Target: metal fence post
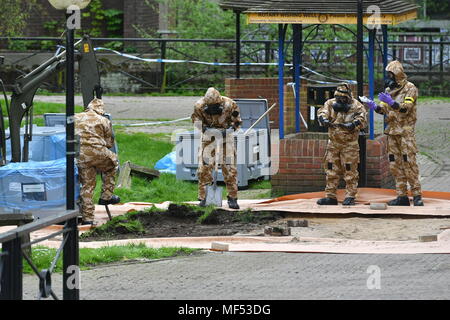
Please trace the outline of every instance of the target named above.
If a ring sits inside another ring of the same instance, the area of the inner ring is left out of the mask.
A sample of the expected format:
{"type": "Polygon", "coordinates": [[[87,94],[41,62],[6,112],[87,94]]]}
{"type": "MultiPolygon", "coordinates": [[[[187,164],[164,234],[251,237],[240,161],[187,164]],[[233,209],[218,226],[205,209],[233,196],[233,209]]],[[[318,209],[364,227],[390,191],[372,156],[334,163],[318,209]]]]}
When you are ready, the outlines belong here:
{"type": "MultiPolygon", "coordinates": [[[[160,75],[161,80],[160,85],[160,93],[165,93],[166,85],[166,80],[167,82],[166,75],[166,66],[164,62],[161,62],[160,75]]],[[[166,41],[162,40],[161,43],[161,60],[167,59],[166,58],[166,45],[167,47],[166,41]]]]}
{"type": "Polygon", "coordinates": [[[63,253],[63,300],[79,300],[80,285],[79,272],[79,251],[78,232],[77,219],[76,217],[67,221],[66,228],[70,228],[70,231],[65,234],[66,242],[64,246],[63,253]]]}
{"type": "Polygon", "coordinates": [[[22,260],[21,241],[20,236],[10,241],[4,242],[2,245],[2,250],[7,255],[3,257],[3,270],[1,280],[1,287],[0,300],[22,300],[23,296],[22,285],[23,287],[22,277],[23,265],[22,260]]]}

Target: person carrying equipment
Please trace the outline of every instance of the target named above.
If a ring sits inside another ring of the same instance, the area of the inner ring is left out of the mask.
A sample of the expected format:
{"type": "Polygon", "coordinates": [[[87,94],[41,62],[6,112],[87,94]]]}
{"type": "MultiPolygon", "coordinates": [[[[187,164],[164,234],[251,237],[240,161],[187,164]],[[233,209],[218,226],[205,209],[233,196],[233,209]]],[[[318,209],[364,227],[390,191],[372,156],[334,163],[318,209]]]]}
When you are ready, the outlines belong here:
{"type": "Polygon", "coordinates": [[[385,84],[386,88],[385,92],[379,94],[380,105],[377,105],[374,101],[367,99],[366,105],[377,113],[382,114],[386,116],[385,120],[387,124],[385,132],[388,138],[388,150],[390,170],[396,181],[396,186],[397,198],[388,202],[389,206],[409,206],[410,202],[408,196],[408,183],[409,183],[413,199],[414,206],[423,206],[421,186],[419,179],[419,169],[417,164],[416,155],[418,151],[416,143],[415,132],[415,126],[417,119],[417,108],[418,90],[414,84],[408,81],[402,64],[396,60],[389,63],[386,69],[388,76],[385,84]]]}
{"type": "Polygon", "coordinates": [[[199,152],[198,185],[198,197],[200,206],[206,206],[206,186],[211,184],[213,181],[212,171],[215,166],[215,161],[218,161],[221,167],[228,194],[228,204],[231,209],[240,209],[237,200],[237,193],[238,189],[237,182],[236,150],[233,132],[239,129],[242,123],[240,115],[240,110],[236,102],[229,98],[221,95],[219,91],[211,87],[207,91],[204,97],[195,103],[194,111],[191,118],[197,130],[202,131],[201,140],[201,146],[199,152]],[[219,153],[216,160],[216,152],[220,152],[219,153]]]}
{"type": "Polygon", "coordinates": [[[350,87],[346,84],[338,85],[333,98],[326,101],[323,107],[318,110],[318,117],[320,125],[328,128],[329,139],[325,156],[326,187],[325,189],[326,197],[318,200],[316,204],[323,205],[338,205],[336,193],[341,175],[344,179],[346,184],[346,194],[342,205],[355,205],[355,200],[357,193],[358,180],[359,146],[358,141],[359,131],[367,125],[367,113],[365,108],[360,102],[353,98],[350,87]]]}
{"type": "Polygon", "coordinates": [[[79,173],[81,188],[80,196],[82,220],[82,225],[95,225],[94,216],[95,206],[93,202],[93,195],[96,184],[96,176],[97,172],[101,172],[102,178],[102,192],[99,201],[100,205],[116,204],[120,202],[120,197],[113,195],[115,184],[115,177],[118,166],[118,160],[116,154],[109,150],[114,144],[114,140],[112,130],[112,125],[109,119],[104,116],[104,104],[102,100],[98,98],[94,98],[83,112],[75,115],[75,132],[80,138],[80,154],[76,161],[79,173]]]}

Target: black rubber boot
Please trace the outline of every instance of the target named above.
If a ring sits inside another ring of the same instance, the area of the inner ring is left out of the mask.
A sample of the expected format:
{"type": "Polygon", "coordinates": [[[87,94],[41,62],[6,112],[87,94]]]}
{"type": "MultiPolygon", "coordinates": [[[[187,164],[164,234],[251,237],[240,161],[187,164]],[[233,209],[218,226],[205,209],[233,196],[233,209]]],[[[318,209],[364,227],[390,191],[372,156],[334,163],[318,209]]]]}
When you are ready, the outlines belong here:
{"type": "Polygon", "coordinates": [[[234,209],[240,209],[240,208],[237,202],[237,198],[234,198],[228,197],[228,204],[229,208],[234,209]]]}
{"type": "Polygon", "coordinates": [[[322,205],[338,205],[338,202],[336,198],[332,198],[326,197],[327,198],[322,198],[317,201],[317,204],[322,205]]]}
{"type": "Polygon", "coordinates": [[[105,200],[100,198],[98,204],[101,205],[111,205],[115,204],[120,203],[120,197],[116,195],[112,195],[111,199],[107,200],[105,200]]]}
{"type": "Polygon", "coordinates": [[[413,202],[414,206],[424,206],[424,203],[423,203],[421,195],[417,195],[419,196],[414,196],[413,198],[413,202]]]}
{"type": "Polygon", "coordinates": [[[206,201],[204,198],[203,200],[199,199],[200,203],[199,201],[199,206],[202,207],[206,207],[206,201]]]}
{"type": "Polygon", "coordinates": [[[400,196],[395,199],[388,202],[387,204],[390,206],[410,206],[410,202],[408,196],[400,196]]]}
{"type": "Polygon", "coordinates": [[[89,226],[95,227],[97,226],[97,222],[93,221],[89,221],[83,220],[81,221],[81,225],[91,225],[89,226]]]}
{"type": "Polygon", "coordinates": [[[351,197],[346,197],[348,198],[345,198],[342,204],[342,205],[347,206],[351,206],[355,205],[355,198],[351,197]]]}

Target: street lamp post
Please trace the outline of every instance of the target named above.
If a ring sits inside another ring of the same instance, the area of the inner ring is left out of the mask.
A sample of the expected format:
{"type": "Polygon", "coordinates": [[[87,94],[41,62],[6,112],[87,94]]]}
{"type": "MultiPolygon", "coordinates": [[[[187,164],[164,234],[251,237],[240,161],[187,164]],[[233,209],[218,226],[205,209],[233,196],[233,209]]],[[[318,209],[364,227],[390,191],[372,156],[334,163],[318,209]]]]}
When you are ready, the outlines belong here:
{"type": "Polygon", "coordinates": [[[74,179],[75,173],[75,149],[74,116],[74,96],[75,92],[74,79],[74,34],[77,23],[69,23],[69,21],[76,12],[84,8],[89,4],[91,0],[48,0],[53,7],[59,10],[66,10],[66,95],[66,210],[75,210],[75,183],[74,179]]]}
{"type": "MultiPolygon", "coordinates": [[[[80,10],[84,8],[89,4],[90,0],[48,0],[52,6],[59,10],[66,10],[66,210],[75,210],[75,134],[74,111],[74,96],[75,92],[74,81],[74,64],[75,60],[74,43],[75,28],[80,28],[80,10]]],[[[73,283],[74,274],[69,272],[77,273],[79,269],[79,253],[78,232],[77,219],[75,218],[67,221],[66,227],[70,231],[64,234],[65,245],[72,249],[63,251],[63,281],[65,285],[63,287],[63,296],[64,300],[79,300],[80,296],[79,291],[79,273],[76,281],[73,283]],[[70,282],[72,283],[69,287],[70,282]]]]}

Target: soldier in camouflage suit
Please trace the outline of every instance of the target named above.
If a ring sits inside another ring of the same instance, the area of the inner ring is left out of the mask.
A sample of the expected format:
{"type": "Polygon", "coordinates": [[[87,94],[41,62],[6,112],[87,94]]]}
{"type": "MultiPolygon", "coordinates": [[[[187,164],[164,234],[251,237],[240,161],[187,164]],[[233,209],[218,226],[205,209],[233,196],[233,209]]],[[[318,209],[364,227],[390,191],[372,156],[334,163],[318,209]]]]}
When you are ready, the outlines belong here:
{"type": "Polygon", "coordinates": [[[392,61],[386,68],[387,73],[386,88],[385,93],[380,93],[379,98],[382,103],[378,106],[372,101],[367,102],[367,105],[376,112],[385,115],[387,126],[384,133],[388,136],[388,153],[390,164],[390,170],[395,179],[396,183],[397,198],[388,202],[388,205],[397,206],[409,206],[408,189],[407,184],[409,183],[413,197],[413,202],[415,206],[424,206],[421,195],[421,186],[419,180],[419,171],[416,159],[417,150],[415,135],[415,124],[417,120],[417,108],[418,90],[414,84],[408,81],[402,65],[399,61],[392,61]]]}
{"type": "Polygon", "coordinates": [[[338,205],[336,191],[338,186],[340,177],[343,175],[346,185],[346,195],[342,205],[354,205],[357,192],[358,180],[359,146],[358,141],[359,131],[366,126],[367,120],[366,121],[367,114],[366,110],[362,104],[352,97],[351,90],[347,84],[339,85],[335,93],[335,98],[326,101],[323,107],[319,109],[318,114],[319,123],[323,126],[328,127],[329,139],[325,156],[325,167],[327,184],[325,189],[326,197],[316,201],[320,205],[338,205]]]}
{"type": "Polygon", "coordinates": [[[221,166],[228,194],[228,204],[230,208],[239,209],[237,201],[237,194],[238,188],[237,183],[236,152],[233,131],[238,130],[241,124],[240,110],[237,104],[231,99],[220,95],[219,91],[214,88],[209,88],[203,98],[196,102],[191,118],[195,125],[196,129],[202,132],[201,139],[201,147],[199,151],[198,186],[198,198],[200,202],[200,206],[206,206],[206,186],[213,182],[212,170],[214,169],[216,160],[221,166]]]}
{"type": "Polygon", "coordinates": [[[93,202],[93,195],[96,184],[96,176],[97,172],[101,172],[102,176],[102,193],[98,204],[114,204],[120,202],[119,196],[113,195],[115,184],[115,175],[117,170],[118,164],[117,156],[109,149],[113,146],[114,142],[112,131],[112,125],[109,119],[104,116],[104,104],[102,100],[94,98],[84,112],[75,115],[75,133],[80,136],[80,154],[77,161],[81,186],[81,192],[80,196],[81,204],[81,212],[83,219],[83,224],[94,224],[94,216],[95,206],[93,202]]]}

